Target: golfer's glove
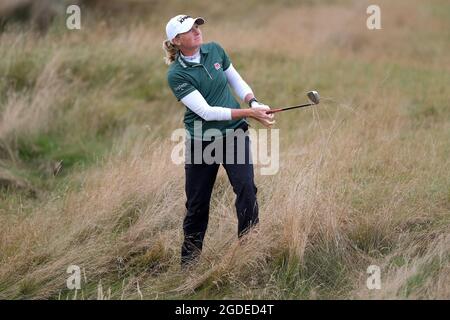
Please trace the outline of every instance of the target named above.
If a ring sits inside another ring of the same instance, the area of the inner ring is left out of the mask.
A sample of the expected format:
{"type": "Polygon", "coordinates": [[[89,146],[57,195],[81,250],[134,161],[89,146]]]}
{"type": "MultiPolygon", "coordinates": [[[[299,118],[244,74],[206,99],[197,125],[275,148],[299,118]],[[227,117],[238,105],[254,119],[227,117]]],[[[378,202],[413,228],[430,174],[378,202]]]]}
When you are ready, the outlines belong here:
{"type": "Polygon", "coordinates": [[[254,101],[251,103],[251,107],[254,108],[263,108],[269,110],[270,110],[270,107],[257,101],[254,101]]]}

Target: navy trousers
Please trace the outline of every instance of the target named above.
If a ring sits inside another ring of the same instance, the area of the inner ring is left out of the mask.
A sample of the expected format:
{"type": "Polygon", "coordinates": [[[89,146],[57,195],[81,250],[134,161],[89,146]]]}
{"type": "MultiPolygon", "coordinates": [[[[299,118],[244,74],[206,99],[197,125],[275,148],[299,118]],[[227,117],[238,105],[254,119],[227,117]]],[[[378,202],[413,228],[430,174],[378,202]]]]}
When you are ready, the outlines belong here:
{"type": "MultiPolygon", "coordinates": [[[[248,125],[244,122],[237,130],[243,133],[224,137],[222,142],[224,155],[219,163],[205,163],[202,158],[201,164],[193,161],[193,141],[187,141],[187,150],[190,154],[185,158],[192,160],[185,163],[185,190],[187,199],[186,204],[186,213],[183,224],[184,238],[181,254],[181,265],[185,266],[195,261],[201,251],[204,238],[208,224],[211,195],[220,164],[224,167],[236,197],[235,205],[238,221],[238,237],[242,237],[250,228],[258,223],[258,217],[257,188],[254,182],[253,164],[251,160],[250,141],[248,134],[248,125]]],[[[201,141],[201,151],[215,141],[201,141]]]]}

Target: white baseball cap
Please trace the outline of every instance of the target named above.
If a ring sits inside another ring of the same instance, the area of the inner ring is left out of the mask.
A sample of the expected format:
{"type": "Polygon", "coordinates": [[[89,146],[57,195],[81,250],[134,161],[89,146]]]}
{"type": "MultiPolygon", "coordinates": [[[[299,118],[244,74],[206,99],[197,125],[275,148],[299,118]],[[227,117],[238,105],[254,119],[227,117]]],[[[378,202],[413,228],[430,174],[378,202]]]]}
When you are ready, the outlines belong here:
{"type": "Polygon", "coordinates": [[[205,23],[205,19],[201,17],[193,18],[188,15],[181,14],[174,17],[170,19],[166,26],[166,32],[168,40],[171,42],[178,34],[186,32],[190,30],[194,24],[201,25],[205,23]]]}

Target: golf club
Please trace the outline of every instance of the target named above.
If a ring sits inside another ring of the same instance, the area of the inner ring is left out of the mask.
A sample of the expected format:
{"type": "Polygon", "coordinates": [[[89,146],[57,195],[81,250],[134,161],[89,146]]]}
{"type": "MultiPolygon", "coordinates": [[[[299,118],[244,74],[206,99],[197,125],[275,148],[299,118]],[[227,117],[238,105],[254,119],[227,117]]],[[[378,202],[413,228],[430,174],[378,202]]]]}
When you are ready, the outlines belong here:
{"type": "Polygon", "coordinates": [[[312,102],[310,103],[300,105],[282,108],[274,109],[270,110],[265,113],[270,114],[288,110],[305,107],[319,104],[320,102],[320,97],[318,92],[316,91],[309,91],[307,94],[308,99],[312,102]]]}

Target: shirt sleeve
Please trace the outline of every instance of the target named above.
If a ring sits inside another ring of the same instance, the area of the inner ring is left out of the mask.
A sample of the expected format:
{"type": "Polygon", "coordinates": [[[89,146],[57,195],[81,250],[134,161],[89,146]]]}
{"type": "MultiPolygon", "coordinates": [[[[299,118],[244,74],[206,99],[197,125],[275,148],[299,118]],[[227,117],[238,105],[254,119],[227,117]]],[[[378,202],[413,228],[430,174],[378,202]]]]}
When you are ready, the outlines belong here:
{"type": "Polygon", "coordinates": [[[206,121],[214,121],[232,120],[230,108],[215,106],[210,106],[198,90],[193,91],[180,100],[181,102],[187,106],[187,107],[206,121]]]}
{"type": "Polygon", "coordinates": [[[229,67],[225,72],[225,74],[229,83],[237,95],[243,100],[246,98],[244,97],[250,93],[253,94],[252,90],[249,86],[242,78],[238,72],[235,69],[231,63],[229,67]]]}
{"type": "Polygon", "coordinates": [[[231,61],[229,57],[223,48],[217,43],[214,44],[216,45],[220,55],[222,58],[222,66],[224,71],[227,70],[231,63],[231,61]]]}
{"type": "Polygon", "coordinates": [[[184,97],[195,90],[197,89],[193,86],[193,85],[189,79],[186,79],[181,75],[174,73],[169,73],[167,78],[169,86],[177,99],[179,101],[184,97]]]}

